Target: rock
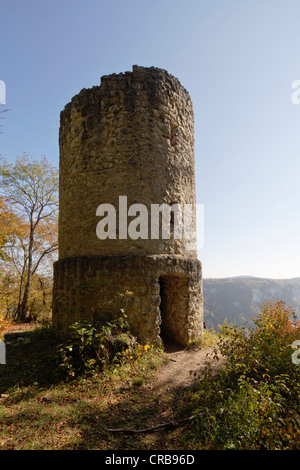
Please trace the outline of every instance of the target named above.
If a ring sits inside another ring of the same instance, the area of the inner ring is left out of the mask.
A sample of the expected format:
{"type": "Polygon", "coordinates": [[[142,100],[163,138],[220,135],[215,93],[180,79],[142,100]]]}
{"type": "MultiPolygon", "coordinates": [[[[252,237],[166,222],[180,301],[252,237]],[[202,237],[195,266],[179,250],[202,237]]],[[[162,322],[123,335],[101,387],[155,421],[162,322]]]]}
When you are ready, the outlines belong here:
{"type": "Polygon", "coordinates": [[[0,394],[0,399],[3,400],[1,399],[6,399],[10,397],[10,395],[8,394],[0,394]]]}

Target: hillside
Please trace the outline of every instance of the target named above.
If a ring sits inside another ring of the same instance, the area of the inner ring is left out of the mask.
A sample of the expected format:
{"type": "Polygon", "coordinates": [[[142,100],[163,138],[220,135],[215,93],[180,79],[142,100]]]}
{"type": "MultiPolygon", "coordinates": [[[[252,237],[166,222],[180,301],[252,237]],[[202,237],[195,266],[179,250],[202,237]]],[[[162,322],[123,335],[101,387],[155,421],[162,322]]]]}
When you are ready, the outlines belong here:
{"type": "Polygon", "coordinates": [[[241,276],[239,277],[216,279],[209,278],[203,280],[204,308],[204,315],[206,327],[209,328],[213,325],[217,329],[218,324],[223,324],[226,317],[229,323],[233,323],[239,326],[247,325],[251,325],[251,318],[257,315],[260,310],[260,304],[267,300],[274,301],[278,299],[293,307],[300,313],[300,278],[286,279],[279,280],[241,276]]]}

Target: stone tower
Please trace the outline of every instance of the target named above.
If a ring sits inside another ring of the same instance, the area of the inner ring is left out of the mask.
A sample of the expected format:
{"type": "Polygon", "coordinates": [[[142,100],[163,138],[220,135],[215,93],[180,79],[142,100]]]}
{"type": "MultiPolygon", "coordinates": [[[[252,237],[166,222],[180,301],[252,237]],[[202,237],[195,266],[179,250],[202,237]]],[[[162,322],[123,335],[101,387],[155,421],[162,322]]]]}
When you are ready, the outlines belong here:
{"type": "Polygon", "coordinates": [[[176,78],[163,69],[134,66],[132,72],[103,76],[100,86],[84,89],[67,104],[61,115],[59,140],[60,148],[59,260],[54,264],[53,324],[55,331],[64,333],[73,322],[94,318],[107,320],[124,308],[132,331],[142,343],[157,343],[169,339],[184,345],[202,333],[203,313],[201,264],[190,236],[195,230],[194,116],[191,98],[176,78]],[[187,219],[192,232],[185,231],[187,219]]]}

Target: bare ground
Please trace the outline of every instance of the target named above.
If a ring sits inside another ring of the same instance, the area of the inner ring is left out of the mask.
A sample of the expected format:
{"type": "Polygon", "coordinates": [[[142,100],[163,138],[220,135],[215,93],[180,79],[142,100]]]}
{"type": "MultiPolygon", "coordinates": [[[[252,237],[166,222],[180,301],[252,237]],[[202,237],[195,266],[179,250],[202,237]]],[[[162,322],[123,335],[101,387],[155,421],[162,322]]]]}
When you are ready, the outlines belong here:
{"type": "Polygon", "coordinates": [[[167,393],[171,393],[178,389],[191,386],[209,361],[210,364],[213,370],[217,373],[224,363],[224,359],[220,357],[218,361],[212,357],[213,347],[208,346],[198,349],[182,349],[173,345],[166,347],[166,363],[162,366],[150,388],[154,394],[159,395],[167,393]]]}
{"type": "MultiPolygon", "coordinates": [[[[144,426],[138,425],[126,425],[127,418],[124,419],[124,429],[135,430],[137,436],[142,447],[148,449],[168,449],[177,444],[178,438],[180,434],[180,427],[177,428],[176,422],[189,420],[189,416],[180,414],[178,416],[178,411],[176,403],[184,398],[184,389],[190,387],[196,380],[198,375],[204,368],[209,360],[212,369],[217,373],[224,363],[223,358],[217,361],[212,359],[213,347],[204,347],[200,349],[180,349],[173,346],[166,348],[166,361],[155,377],[152,383],[143,386],[140,391],[139,404],[148,403],[150,412],[148,417],[143,422],[144,426]],[[159,428],[169,423],[175,423],[174,428],[159,428]],[[139,434],[139,432],[145,431],[145,427],[150,433],[139,434]],[[159,433],[150,431],[158,428],[159,433]]],[[[122,445],[127,445],[124,441],[122,445]]]]}
{"type": "MultiPolygon", "coordinates": [[[[109,413],[99,410],[96,414],[104,414],[99,422],[94,420],[90,433],[86,431],[86,435],[82,439],[82,448],[89,447],[104,449],[110,448],[119,449],[174,449],[181,445],[180,440],[182,432],[189,424],[189,412],[181,407],[182,400],[187,400],[188,395],[184,389],[192,386],[201,370],[203,370],[208,359],[216,373],[224,361],[212,361],[213,348],[208,346],[197,349],[187,349],[177,348],[173,345],[165,347],[166,361],[154,376],[152,382],[147,382],[137,388],[131,385],[123,386],[115,393],[107,397],[109,413]],[[170,423],[175,423],[184,421],[183,426],[164,427],[170,423]],[[97,437],[96,423],[99,426],[98,432],[101,439],[97,437]],[[121,427],[125,432],[117,432],[121,427]],[[146,427],[150,432],[143,432],[146,427]]],[[[22,330],[32,329],[32,325],[26,325],[22,330]]],[[[20,331],[20,327],[14,326],[13,331],[20,331]]]]}

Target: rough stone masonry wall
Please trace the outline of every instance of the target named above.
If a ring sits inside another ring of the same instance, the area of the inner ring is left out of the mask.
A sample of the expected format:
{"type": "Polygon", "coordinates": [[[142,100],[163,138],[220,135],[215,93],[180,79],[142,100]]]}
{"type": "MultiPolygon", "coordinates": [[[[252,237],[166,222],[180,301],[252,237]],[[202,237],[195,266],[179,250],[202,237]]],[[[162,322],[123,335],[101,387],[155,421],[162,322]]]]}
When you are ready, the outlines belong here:
{"type": "Polygon", "coordinates": [[[179,256],[161,255],[155,256],[151,255],[145,256],[120,255],[114,256],[79,257],[63,259],[55,263],[55,286],[54,311],[61,314],[55,318],[56,329],[61,333],[65,332],[70,322],[89,320],[100,317],[105,320],[109,320],[122,308],[126,311],[131,331],[136,334],[142,343],[161,343],[161,333],[163,328],[163,339],[171,339],[179,344],[186,345],[191,340],[200,335],[202,330],[202,298],[201,265],[198,260],[183,259],[179,256]],[[161,296],[162,292],[162,284],[165,284],[165,295],[161,296]],[[161,305],[162,298],[165,305],[161,305]]]}
{"type": "Polygon", "coordinates": [[[96,209],[100,204],[109,203],[118,208],[119,196],[124,195],[128,197],[128,204],[141,203],[150,209],[151,204],[195,204],[194,142],[193,109],[190,96],[175,77],[160,69],[134,66],[132,72],[102,77],[100,86],[82,90],[62,111],[59,140],[60,146],[60,185],[59,260],[54,264],[53,326],[57,332],[65,333],[70,325],[76,321],[94,318],[108,319],[118,312],[124,301],[131,328],[142,342],[159,343],[164,332],[183,345],[193,338],[201,334],[203,317],[201,264],[195,251],[187,250],[185,240],[143,239],[112,239],[100,240],[96,235],[96,227],[99,219],[96,215],[96,209]]]}
{"type": "Polygon", "coordinates": [[[195,203],[194,139],[193,108],[190,96],[175,77],[162,70],[154,68],[133,67],[133,72],[129,72],[102,77],[100,86],[82,90],[65,108],[61,114],[60,137],[60,208],[59,231],[59,258],[88,255],[127,254],[179,254],[192,258],[196,257],[195,252],[185,250],[184,240],[122,239],[100,241],[96,235],[96,226],[99,219],[96,215],[96,208],[103,203],[110,203],[117,209],[120,194],[128,197],[128,206],[138,202],[146,205],[150,214],[150,204],[195,203]]]}

